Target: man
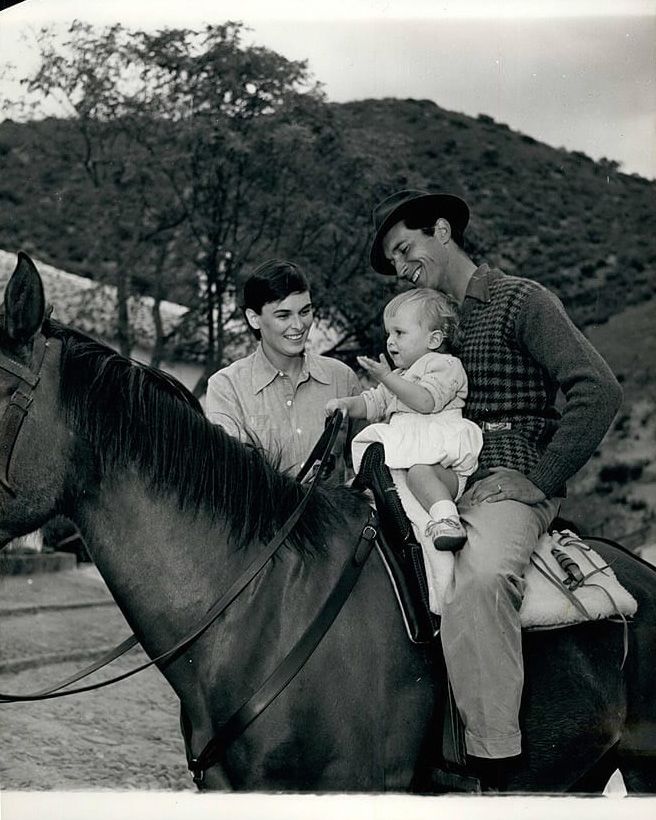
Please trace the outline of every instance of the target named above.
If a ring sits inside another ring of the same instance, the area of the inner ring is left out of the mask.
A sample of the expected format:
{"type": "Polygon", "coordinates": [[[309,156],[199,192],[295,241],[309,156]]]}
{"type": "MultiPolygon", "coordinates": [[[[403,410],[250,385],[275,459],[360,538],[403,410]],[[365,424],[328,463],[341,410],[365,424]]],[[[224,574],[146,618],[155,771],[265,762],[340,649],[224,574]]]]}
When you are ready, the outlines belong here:
{"type": "Polygon", "coordinates": [[[464,414],[483,429],[484,442],[478,468],[458,506],[469,540],[455,558],[454,584],[444,604],[441,635],[445,659],[455,698],[464,723],[469,766],[488,787],[502,788],[512,761],[522,751],[518,717],[523,681],[519,611],[523,595],[523,576],[536,543],[557,513],[567,480],[588,461],[610,425],[621,403],[621,390],[609,367],[572,323],[558,298],[537,282],[508,275],[485,264],[476,265],[463,248],[463,235],[469,220],[469,208],[463,200],[451,194],[405,190],[393,194],[373,209],[375,235],[370,256],[372,268],[383,274],[394,275],[416,287],[430,287],[452,295],[460,305],[462,340],[456,352],[468,373],[469,389],[464,414]],[[559,415],[554,404],[559,388],[566,399],[559,415]]]}
{"type": "MultiPolygon", "coordinates": [[[[206,413],[210,421],[220,425],[230,434],[245,441],[256,441],[278,462],[281,469],[295,475],[303,465],[324,426],[324,406],[329,399],[355,395],[361,393],[361,386],[354,372],[341,361],[307,352],[306,345],[313,320],[313,309],[308,282],[299,267],[288,261],[270,260],[263,264],[246,280],[243,290],[243,311],[249,327],[260,343],[253,353],[216,372],[208,381],[206,413]]],[[[343,454],[349,453],[341,436],[333,450],[337,463],[330,476],[331,483],[342,483],[349,477],[343,454]]]]}

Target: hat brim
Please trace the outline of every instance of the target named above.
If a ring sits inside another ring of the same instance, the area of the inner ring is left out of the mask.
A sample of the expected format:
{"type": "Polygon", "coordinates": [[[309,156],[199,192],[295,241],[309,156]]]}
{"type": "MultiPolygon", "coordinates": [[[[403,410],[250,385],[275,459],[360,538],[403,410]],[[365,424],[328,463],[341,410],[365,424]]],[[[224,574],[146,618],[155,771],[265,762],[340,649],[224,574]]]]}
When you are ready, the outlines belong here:
{"type": "Polygon", "coordinates": [[[409,217],[425,217],[425,224],[421,227],[428,227],[435,224],[439,217],[448,220],[454,233],[462,235],[469,221],[469,208],[463,200],[453,194],[436,194],[425,194],[401,203],[389,213],[376,232],[370,251],[370,264],[376,272],[386,275],[395,275],[394,266],[386,258],[383,251],[383,241],[386,234],[396,223],[409,217]]]}

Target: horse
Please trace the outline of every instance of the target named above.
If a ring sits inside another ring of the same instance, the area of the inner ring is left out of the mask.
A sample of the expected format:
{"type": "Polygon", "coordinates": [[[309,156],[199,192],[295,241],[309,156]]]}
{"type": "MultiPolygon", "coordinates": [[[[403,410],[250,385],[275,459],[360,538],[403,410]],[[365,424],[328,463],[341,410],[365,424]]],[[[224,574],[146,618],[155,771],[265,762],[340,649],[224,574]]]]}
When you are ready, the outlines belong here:
{"type": "MultiPolygon", "coordinates": [[[[284,523],[308,490],[275,468],[255,446],[241,443],[207,421],[197,400],[171,376],[123,357],[107,346],[47,317],[42,280],[32,260],[22,252],[6,288],[0,325],[0,545],[37,528],[57,513],[74,520],[104,581],[147,654],[155,659],[188,633],[284,523]]],[[[283,691],[224,750],[219,761],[206,771],[202,788],[245,791],[382,792],[422,791],[431,751],[441,744],[434,730],[445,692],[440,647],[410,642],[380,554],[373,550],[346,602],[321,641],[283,691]]],[[[523,751],[509,775],[508,791],[528,793],[602,790],[615,767],[621,770],[628,792],[656,793],[656,571],[624,549],[603,544],[597,548],[638,602],[638,614],[628,625],[628,653],[624,662],[624,626],[609,620],[524,634],[525,682],[521,713],[523,751]]],[[[190,644],[157,665],[180,700],[190,756],[197,755],[286,655],[320,608],[348,562],[371,509],[366,496],[355,488],[318,486],[286,541],[221,615],[190,644]]]]}

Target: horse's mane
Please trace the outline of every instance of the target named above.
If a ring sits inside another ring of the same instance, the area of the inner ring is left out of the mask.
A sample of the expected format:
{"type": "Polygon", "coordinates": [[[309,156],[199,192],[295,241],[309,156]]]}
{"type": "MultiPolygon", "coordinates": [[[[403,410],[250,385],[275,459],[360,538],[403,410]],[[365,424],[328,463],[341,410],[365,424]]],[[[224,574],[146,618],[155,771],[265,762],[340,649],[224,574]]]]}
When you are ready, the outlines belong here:
{"type": "MultiPolygon", "coordinates": [[[[151,489],[176,494],[181,509],[197,512],[203,510],[226,525],[232,537],[239,546],[269,539],[285,521],[302,498],[304,491],[294,479],[278,471],[258,447],[240,442],[206,419],[198,400],[175,378],[161,371],[123,356],[107,346],[77,331],[47,320],[43,333],[62,341],[60,397],[69,421],[89,443],[102,473],[134,465],[151,489]]],[[[359,494],[346,488],[317,489],[289,540],[300,550],[321,546],[341,522],[359,494]]]]}

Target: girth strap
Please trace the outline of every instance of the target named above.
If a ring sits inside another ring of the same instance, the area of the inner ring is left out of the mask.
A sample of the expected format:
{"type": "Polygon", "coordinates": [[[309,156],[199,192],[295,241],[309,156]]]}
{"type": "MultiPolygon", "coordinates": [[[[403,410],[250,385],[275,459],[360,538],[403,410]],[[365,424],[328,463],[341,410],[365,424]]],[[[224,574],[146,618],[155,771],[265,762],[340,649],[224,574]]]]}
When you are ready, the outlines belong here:
{"type": "Polygon", "coordinates": [[[373,547],[376,536],[376,514],[372,510],[367,524],[363,528],[354,552],[347,563],[338,582],[311,623],[293,648],[259,688],[221,727],[196,758],[192,758],[187,762],[194,781],[198,786],[203,782],[205,771],[221,760],[226,749],[271,703],[286,687],[308,660],[336,618],[350,594],[373,547]]]}

